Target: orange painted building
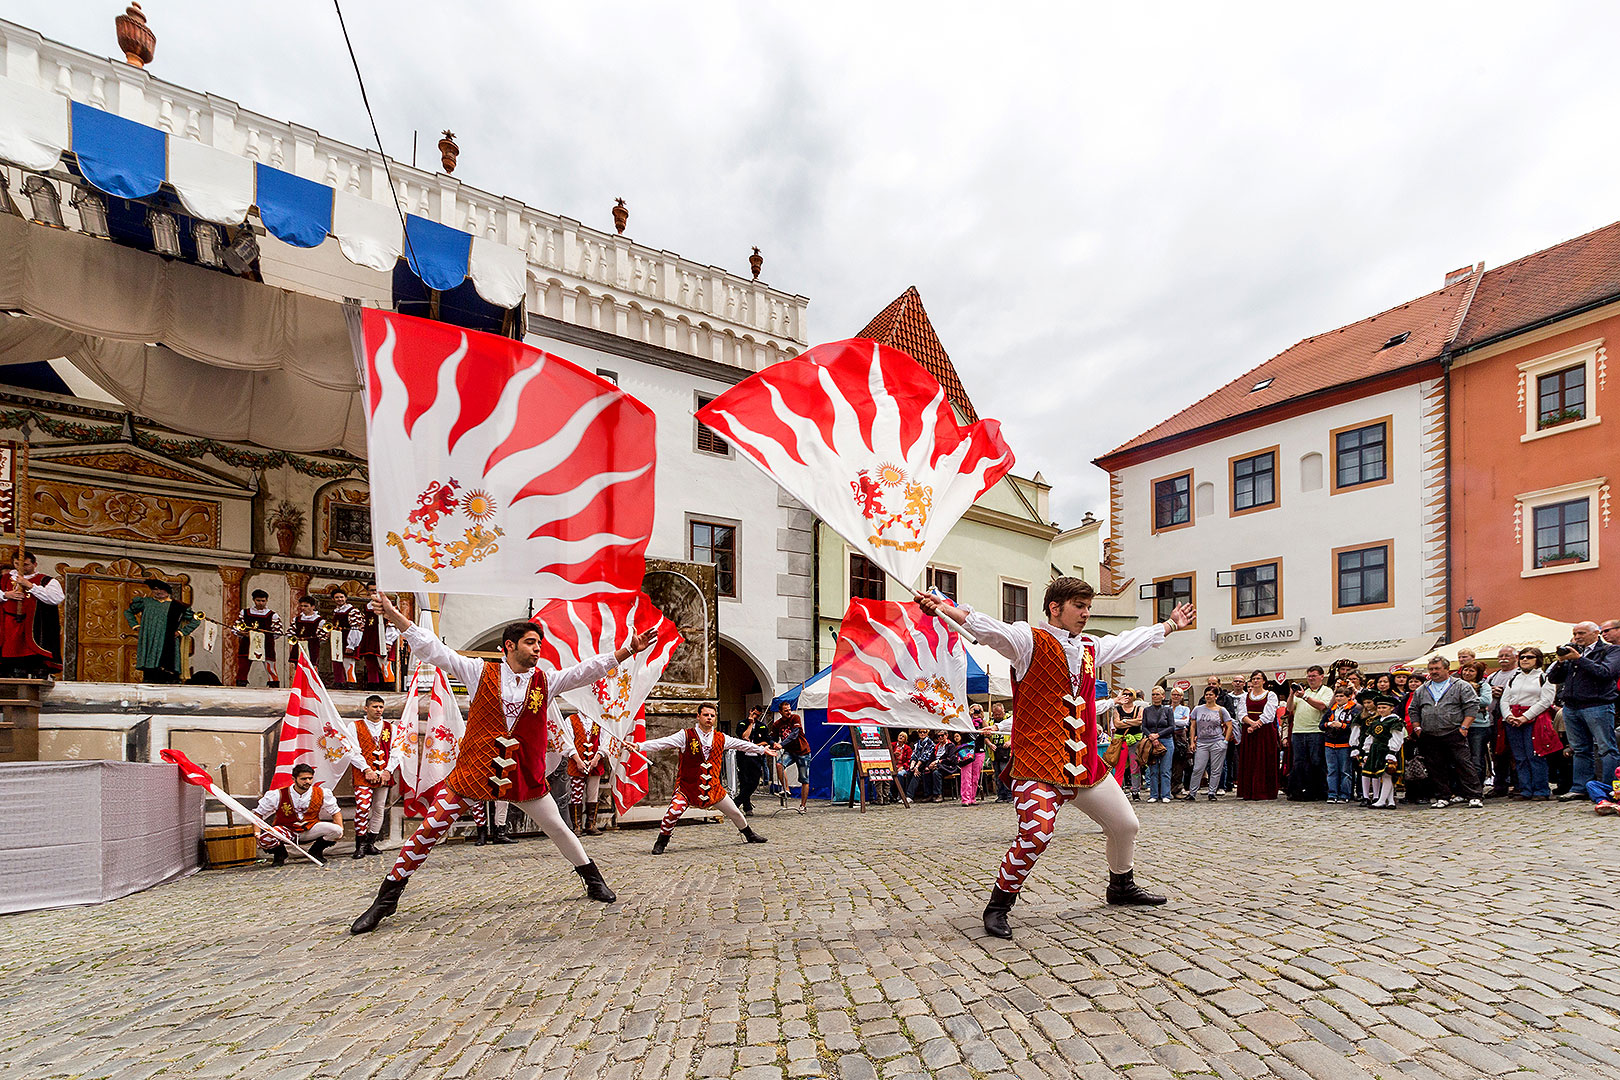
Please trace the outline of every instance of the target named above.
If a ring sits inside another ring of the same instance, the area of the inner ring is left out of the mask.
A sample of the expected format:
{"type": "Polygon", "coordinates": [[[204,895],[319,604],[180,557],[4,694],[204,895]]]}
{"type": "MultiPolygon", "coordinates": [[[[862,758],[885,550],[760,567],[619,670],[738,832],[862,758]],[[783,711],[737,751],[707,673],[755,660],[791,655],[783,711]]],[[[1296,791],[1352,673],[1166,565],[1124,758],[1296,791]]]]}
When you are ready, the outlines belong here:
{"type": "Polygon", "coordinates": [[[1456,611],[1472,597],[1482,629],[1527,611],[1568,622],[1620,617],[1620,527],[1613,524],[1611,485],[1620,485],[1620,389],[1608,385],[1609,350],[1620,347],[1620,224],[1615,224],[1483,273],[1449,353],[1449,396],[1451,636],[1462,636],[1456,611]]]}

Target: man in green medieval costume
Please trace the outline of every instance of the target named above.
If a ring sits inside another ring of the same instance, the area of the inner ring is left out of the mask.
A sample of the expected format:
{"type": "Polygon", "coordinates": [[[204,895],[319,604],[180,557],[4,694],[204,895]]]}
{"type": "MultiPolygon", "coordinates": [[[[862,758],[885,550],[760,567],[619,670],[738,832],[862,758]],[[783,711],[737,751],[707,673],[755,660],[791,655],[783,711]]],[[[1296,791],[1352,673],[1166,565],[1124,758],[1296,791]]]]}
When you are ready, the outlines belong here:
{"type": "Polygon", "coordinates": [[[151,595],[134,598],[124,614],[130,628],[138,628],[136,666],[141,669],[143,681],[151,683],[174,683],[179,681],[181,639],[197,628],[201,621],[187,604],[174,597],[169,584],[154,578],[143,581],[151,595]]]}

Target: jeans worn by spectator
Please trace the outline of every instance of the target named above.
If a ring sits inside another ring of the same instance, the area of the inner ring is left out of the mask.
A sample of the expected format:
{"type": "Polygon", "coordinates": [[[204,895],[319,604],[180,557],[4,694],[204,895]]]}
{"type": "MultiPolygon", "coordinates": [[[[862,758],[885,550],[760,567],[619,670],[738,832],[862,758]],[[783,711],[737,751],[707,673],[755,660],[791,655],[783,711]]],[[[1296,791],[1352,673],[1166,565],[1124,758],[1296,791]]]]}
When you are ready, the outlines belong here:
{"type": "Polygon", "coordinates": [[[1349,801],[1354,797],[1354,787],[1349,746],[1324,746],[1326,771],[1327,798],[1349,801]]]}
{"type": "MultiPolygon", "coordinates": [[[[1486,778],[1490,776],[1494,744],[1494,730],[1488,722],[1477,721],[1467,732],[1468,746],[1478,780],[1482,789],[1486,778]]],[[[1498,782],[1505,787],[1506,781],[1505,777],[1498,782]]]]}
{"type": "Polygon", "coordinates": [[[1620,764],[1620,755],[1616,751],[1615,720],[1615,706],[1611,702],[1581,707],[1564,707],[1563,712],[1565,731],[1573,756],[1571,789],[1583,789],[1590,780],[1612,780],[1615,768],[1620,764]]]}
{"type": "MultiPolygon", "coordinates": [[[[1175,740],[1173,736],[1161,736],[1160,741],[1166,751],[1156,760],[1146,765],[1150,798],[1168,801],[1171,798],[1175,740]]],[[[1150,751],[1150,742],[1144,739],[1138,746],[1145,760],[1150,751]]]]}
{"type": "Polygon", "coordinates": [[[1549,765],[1547,759],[1535,753],[1532,745],[1533,723],[1520,726],[1506,725],[1507,739],[1517,777],[1518,791],[1521,796],[1546,798],[1550,796],[1549,775],[1549,765]]]}

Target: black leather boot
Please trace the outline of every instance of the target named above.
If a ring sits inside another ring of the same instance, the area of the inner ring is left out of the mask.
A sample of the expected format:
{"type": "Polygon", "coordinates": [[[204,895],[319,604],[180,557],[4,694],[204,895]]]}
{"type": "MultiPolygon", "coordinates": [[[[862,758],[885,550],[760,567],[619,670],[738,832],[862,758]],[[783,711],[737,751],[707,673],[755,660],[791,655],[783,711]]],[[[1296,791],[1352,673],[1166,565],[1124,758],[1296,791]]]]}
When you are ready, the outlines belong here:
{"type": "Polygon", "coordinates": [[[351,860],[359,860],[365,857],[367,853],[366,848],[367,835],[364,831],[356,833],[354,846],[354,850],[351,856],[351,860]]]}
{"type": "Polygon", "coordinates": [[[372,905],[355,920],[350,929],[351,934],[357,935],[370,932],[376,928],[382,920],[395,912],[399,897],[406,885],[408,879],[385,879],[372,905]]]}
{"type": "Polygon", "coordinates": [[[609,904],[616,902],[616,894],[608,887],[599,870],[592,861],[574,868],[586,884],[588,898],[604,903],[609,904]]]}
{"type": "Polygon", "coordinates": [[[766,843],[767,839],[759,835],[749,826],[741,830],[741,834],[747,843],[766,843]]]}
{"type": "Polygon", "coordinates": [[[489,828],[489,843],[497,845],[501,845],[513,843],[505,834],[503,827],[492,823],[489,828]]]}
{"type": "Polygon", "coordinates": [[[1106,894],[1106,902],[1112,905],[1130,905],[1147,906],[1162,905],[1168,900],[1165,896],[1149,893],[1135,883],[1133,869],[1120,874],[1111,872],[1106,894]]]}
{"type": "Polygon", "coordinates": [[[311,846],[308,853],[316,860],[324,866],[327,863],[323,853],[334,843],[332,840],[321,839],[315,841],[311,846]]]}
{"type": "Polygon", "coordinates": [[[489,841],[489,830],[487,826],[479,824],[476,828],[476,833],[475,846],[485,846],[489,841]]]}
{"type": "Polygon", "coordinates": [[[284,865],[288,856],[288,852],[285,844],[277,844],[272,850],[272,865],[278,867],[284,865]]]}
{"type": "Polygon", "coordinates": [[[601,831],[598,826],[599,803],[592,803],[586,807],[586,835],[593,836],[601,835],[601,831]]]}
{"type": "Polygon", "coordinates": [[[669,834],[660,833],[656,839],[651,852],[656,855],[662,855],[667,847],[670,838],[669,834]]]}
{"type": "Polygon", "coordinates": [[[376,835],[367,831],[365,838],[365,849],[364,854],[367,856],[378,856],[381,854],[376,845],[376,835]]]}
{"type": "Polygon", "coordinates": [[[983,915],[984,931],[993,936],[1006,939],[1013,937],[1008,923],[1008,914],[1018,898],[1018,893],[1004,891],[998,888],[993,888],[992,895],[983,915]]]}

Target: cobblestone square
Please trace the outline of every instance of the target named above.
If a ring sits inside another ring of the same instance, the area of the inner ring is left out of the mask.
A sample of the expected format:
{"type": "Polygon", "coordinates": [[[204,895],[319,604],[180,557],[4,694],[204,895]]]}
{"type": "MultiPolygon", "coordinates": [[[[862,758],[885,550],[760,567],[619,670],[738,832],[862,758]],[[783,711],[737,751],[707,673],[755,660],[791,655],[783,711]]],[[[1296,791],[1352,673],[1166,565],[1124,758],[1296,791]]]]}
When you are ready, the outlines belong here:
{"type": "Polygon", "coordinates": [[[345,844],[326,873],[307,866],[209,872],[100,907],[11,916],[5,922],[0,1073],[15,1078],[562,1078],[1019,1078],[1220,1076],[1464,1080],[1521,1071],[1547,1077],[1612,1077],[1620,1052],[1614,853],[1620,824],[1579,807],[1502,805],[1442,811],[1232,803],[1143,805],[1138,875],[1172,895],[1164,909],[1107,908],[1101,836],[1084,816],[1069,810],[1015,911],[1013,942],[984,938],[979,913],[1014,820],[1006,805],[764,814],[755,821],[769,845],[745,846],[725,824],[681,827],[665,857],[650,856],[651,830],[596,837],[587,846],[622,899],[607,909],[584,900],[579,881],[547,842],[442,848],[406,890],[399,913],[374,934],[353,939],[346,928],[374,894],[385,860],[350,861],[345,844]]]}

